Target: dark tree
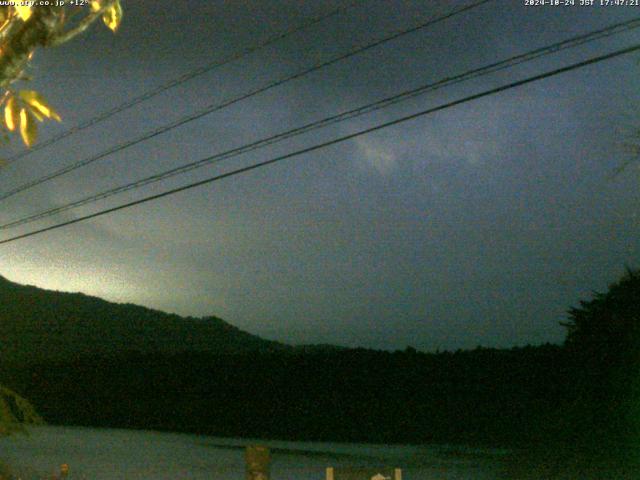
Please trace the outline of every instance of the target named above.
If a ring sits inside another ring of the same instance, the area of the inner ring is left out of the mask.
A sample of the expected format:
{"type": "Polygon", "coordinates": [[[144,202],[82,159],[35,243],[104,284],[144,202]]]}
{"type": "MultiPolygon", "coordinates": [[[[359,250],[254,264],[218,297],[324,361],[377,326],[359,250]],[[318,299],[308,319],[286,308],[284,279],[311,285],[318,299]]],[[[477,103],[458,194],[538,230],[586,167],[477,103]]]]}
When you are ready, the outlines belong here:
{"type": "Polygon", "coordinates": [[[638,439],[640,414],[640,270],[628,270],[618,282],[611,285],[606,293],[594,293],[592,300],[580,302],[580,306],[569,310],[570,321],[564,325],[568,330],[565,346],[573,359],[577,392],[585,404],[590,406],[588,424],[598,425],[626,439],[638,439]]]}
{"type": "Polygon", "coordinates": [[[568,332],[565,344],[568,348],[592,354],[600,361],[605,362],[605,366],[612,362],[637,360],[638,344],[640,329],[640,270],[635,270],[628,269],[625,275],[617,282],[611,285],[606,293],[595,293],[592,300],[580,302],[580,307],[571,308],[569,312],[570,322],[562,325],[567,326],[568,332]]]}

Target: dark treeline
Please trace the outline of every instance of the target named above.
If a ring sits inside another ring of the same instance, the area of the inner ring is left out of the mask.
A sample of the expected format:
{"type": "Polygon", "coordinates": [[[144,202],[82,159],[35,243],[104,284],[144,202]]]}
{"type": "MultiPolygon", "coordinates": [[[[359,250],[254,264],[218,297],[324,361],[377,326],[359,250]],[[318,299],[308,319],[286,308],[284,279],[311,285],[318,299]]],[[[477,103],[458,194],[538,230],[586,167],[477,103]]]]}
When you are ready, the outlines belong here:
{"type": "Polygon", "coordinates": [[[444,442],[523,443],[575,433],[576,426],[587,426],[592,406],[576,388],[574,363],[565,350],[557,346],[546,345],[508,350],[479,349],[454,353],[422,354],[411,350],[393,353],[357,349],[345,351],[244,354],[217,356],[206,354],[143,355],[134,353],[113,357],[81,357],[72,362],[10,367],[1,372],[5,381],[31,400],[45,419],[55,424],[161,429],[231,436],[350,441],[398,442],[444,442]]]}
{"type": "Polygon", "coordinates": [[[111,355],[85,353],[61,360],[5,363],[0,368],[0,380],[31,400],[46,420],[54,424],[139,428],[194,432],[213,435],[310,440],[390,442],[457,442],[500,445],[540,445],[551,440],[569,443],[615,441],[622,443],[638,438],[640,367],[640,273],[629,271],[619,282],[570,311],[566,344],[504,349],[479,348],[466,351],[423,354],[411,348],[395,352],[327,347],[248,351],[220,355],[208,352],[119,352],[111,355]]]}

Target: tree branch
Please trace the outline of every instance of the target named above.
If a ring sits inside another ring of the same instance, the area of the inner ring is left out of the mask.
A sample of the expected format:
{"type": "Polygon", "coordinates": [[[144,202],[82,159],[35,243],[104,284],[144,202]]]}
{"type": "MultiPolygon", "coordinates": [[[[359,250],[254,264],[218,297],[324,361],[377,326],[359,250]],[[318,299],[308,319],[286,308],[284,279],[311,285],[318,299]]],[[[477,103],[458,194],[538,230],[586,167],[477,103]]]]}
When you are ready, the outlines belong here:
{"type": "Polygon", "coordinates": [[[29,60],[30,55],[37,47],[48,46],[54,33],[59,30],[64,19],[60,7],[37,7],[27,21],[22,23],[18,29],[4,41],[0,47],[0,87],[5,88],[12,82],[19,77],[29,60]]]}
{"type": "Polygon", "coordinates": [[[57,46],[66,42],[83,33],[96,20],[109,8],[116,2],[114,0],[105,3],[98,11],[93,11],[82,19],[77,25],[65,32],[59,33],[52,37],[48,45],[49,46],[57,46]]]}

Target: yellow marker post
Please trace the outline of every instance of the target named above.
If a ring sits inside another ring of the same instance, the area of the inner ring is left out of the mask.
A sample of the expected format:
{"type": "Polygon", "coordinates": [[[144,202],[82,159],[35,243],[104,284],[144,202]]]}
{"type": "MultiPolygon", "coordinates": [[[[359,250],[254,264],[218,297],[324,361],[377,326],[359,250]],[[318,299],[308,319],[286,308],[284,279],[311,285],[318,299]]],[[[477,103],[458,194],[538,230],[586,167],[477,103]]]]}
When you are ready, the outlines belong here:
{"type": "Polygon", "coordinates": [[[245,451],[246,471],[246,480],[269,480],[270,476],[270,452],[268,447],[255,445],[253,446],[247,446],[245,451]]]}

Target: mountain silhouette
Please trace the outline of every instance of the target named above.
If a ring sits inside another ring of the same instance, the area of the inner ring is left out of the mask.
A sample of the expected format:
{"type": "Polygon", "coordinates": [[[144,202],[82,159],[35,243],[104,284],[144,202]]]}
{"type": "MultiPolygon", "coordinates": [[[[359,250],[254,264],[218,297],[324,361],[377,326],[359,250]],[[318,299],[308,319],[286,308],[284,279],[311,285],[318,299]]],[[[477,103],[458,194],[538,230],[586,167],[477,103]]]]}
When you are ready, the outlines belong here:
{"type": "Polygon", "coordinates": [[[68,360],[85,355],[112,355],[127,352],[138,352],[144,354],[171,354],[185,352],[221,354],[280,351],[292,348],[284,344],[266,340],[241,330],[214,316],[201,318],[185,317],[131,304],[118,304],[80,293],[66,293],[17,284],[0,276],[0,358],[4,361],[18,361],[68,360]]]}

